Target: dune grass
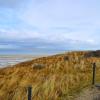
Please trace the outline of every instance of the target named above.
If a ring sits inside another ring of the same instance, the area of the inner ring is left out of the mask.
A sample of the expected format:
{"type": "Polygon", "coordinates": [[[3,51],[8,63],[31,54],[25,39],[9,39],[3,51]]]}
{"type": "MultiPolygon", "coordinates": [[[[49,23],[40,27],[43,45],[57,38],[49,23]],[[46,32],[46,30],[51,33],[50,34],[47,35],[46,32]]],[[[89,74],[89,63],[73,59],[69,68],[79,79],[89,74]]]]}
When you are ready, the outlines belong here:
{"type": "Polygon", "coordinates": [[[8,68],[0,69],[0,100],[27,100],[27,88],[28,86],[32,86],[32,100],[74,100],[75,96],[83,90],[81,89],[87,88],[85,87],[91,86],[92,72],[92,63],[95,62],[97,63],[97,79],[95,79],[99,82],[100,81],[99,66],[100,65],[99,63],[100,59],[98,58],[85,58],[84,55],[87,52],[70,52],[68,53],[62,54],[48,57],[44,57],[29,61],[18,64],[8,68]]]}

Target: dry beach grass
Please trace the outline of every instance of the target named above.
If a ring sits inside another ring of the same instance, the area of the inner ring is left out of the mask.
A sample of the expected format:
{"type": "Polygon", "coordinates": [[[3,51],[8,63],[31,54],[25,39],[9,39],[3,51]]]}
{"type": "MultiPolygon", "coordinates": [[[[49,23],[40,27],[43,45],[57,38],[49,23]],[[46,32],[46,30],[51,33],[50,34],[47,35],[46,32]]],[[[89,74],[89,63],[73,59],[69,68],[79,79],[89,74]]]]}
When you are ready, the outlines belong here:
{"type": "Polygon", "coordinates": [[[0,100],[27,100],[27,87],[31,85],[32,87],[32,100],[74,100],[75,96],[79,93],[85,88],[91,86],[92,72],[92,63],[95,62],[96,62],[97,66],[97,80],[99,83],[100,79],[99,69],[100,63],[100,58],[98,57],[94,57],[93,55],[90,57],[85,57],[85,55],[90,51],[80,51],[78,52],[70,52],[63,54],[56,55],[47,57],[43,57],[39,58],[29,61],[17,64],[12,67],[4,68],[0,69],[0,100]]]}

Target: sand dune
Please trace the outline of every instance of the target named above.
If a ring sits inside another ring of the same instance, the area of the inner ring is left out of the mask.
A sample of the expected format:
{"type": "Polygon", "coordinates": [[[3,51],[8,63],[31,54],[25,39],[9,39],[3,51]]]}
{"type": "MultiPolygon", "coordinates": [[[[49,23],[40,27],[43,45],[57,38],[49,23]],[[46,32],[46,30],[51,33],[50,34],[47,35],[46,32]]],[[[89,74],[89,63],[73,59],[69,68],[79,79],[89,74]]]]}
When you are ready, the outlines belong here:
{"type": "Polygon", "coordinates": [[[10,67],[0,69],[0,100],[27,100],[27,88],[28,86],[32,86],[32,100],[74,100],[77,95],[85,88],[87,88],[91,86],[92,72],[92,63],[95,62],[96,62],[97,68],[97,81],[100,82],[100,72],[99,74],[100,68],[100,58],[98,57],[86,57],[85,55],[91,52],[87,51],[80,51],[78,52],[70,52],[62,54],[55,55],[53,56],[43,57],[35,59],[17,64],[10,68],[10,67]]]}

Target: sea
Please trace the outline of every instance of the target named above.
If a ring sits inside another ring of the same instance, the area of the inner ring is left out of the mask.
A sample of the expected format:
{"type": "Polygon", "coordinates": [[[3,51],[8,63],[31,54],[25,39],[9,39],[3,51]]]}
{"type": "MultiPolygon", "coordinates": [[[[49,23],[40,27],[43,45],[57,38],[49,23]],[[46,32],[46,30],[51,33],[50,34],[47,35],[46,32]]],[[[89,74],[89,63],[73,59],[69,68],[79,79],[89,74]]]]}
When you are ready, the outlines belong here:
{"type": "Polygon", "coordinates": [[[33,56],[29,55],[0,55],[0,68],[2,68],[14,65],[18,63],[30,60],[34,59],[39,57],[40,56],[35,56],[31,55],[33,56]]]}

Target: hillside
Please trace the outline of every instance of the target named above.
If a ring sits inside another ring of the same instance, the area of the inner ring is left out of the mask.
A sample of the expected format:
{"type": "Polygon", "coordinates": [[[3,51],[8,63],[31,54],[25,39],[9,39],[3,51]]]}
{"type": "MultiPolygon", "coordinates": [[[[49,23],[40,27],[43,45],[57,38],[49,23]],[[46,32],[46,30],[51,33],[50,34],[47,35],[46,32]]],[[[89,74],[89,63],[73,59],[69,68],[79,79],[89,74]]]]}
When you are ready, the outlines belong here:
{"type": "Polygon", "coordinates": [[[99,75],[100,68],[99,70],[100,63],[100,59],[97,53],[95,52],[100,52],[100,51],[78,51],[76,52],[70,52],[62,54],[51,56],[38,58],[30,61],[24,62],[17,64],[12,67],[8,67],[6,68],[0,69],[0,100],[27,100],[27,88],[28,86],[32,86],[32,100],[74,100],[75,96],[81,92],[82,90],[83,89],[91,86],[92,72],[92,63],[95,62],[96,62],[97,68],[97,79],[96,79],[99,83],[100,79],[100,73],[99,75]]]}

